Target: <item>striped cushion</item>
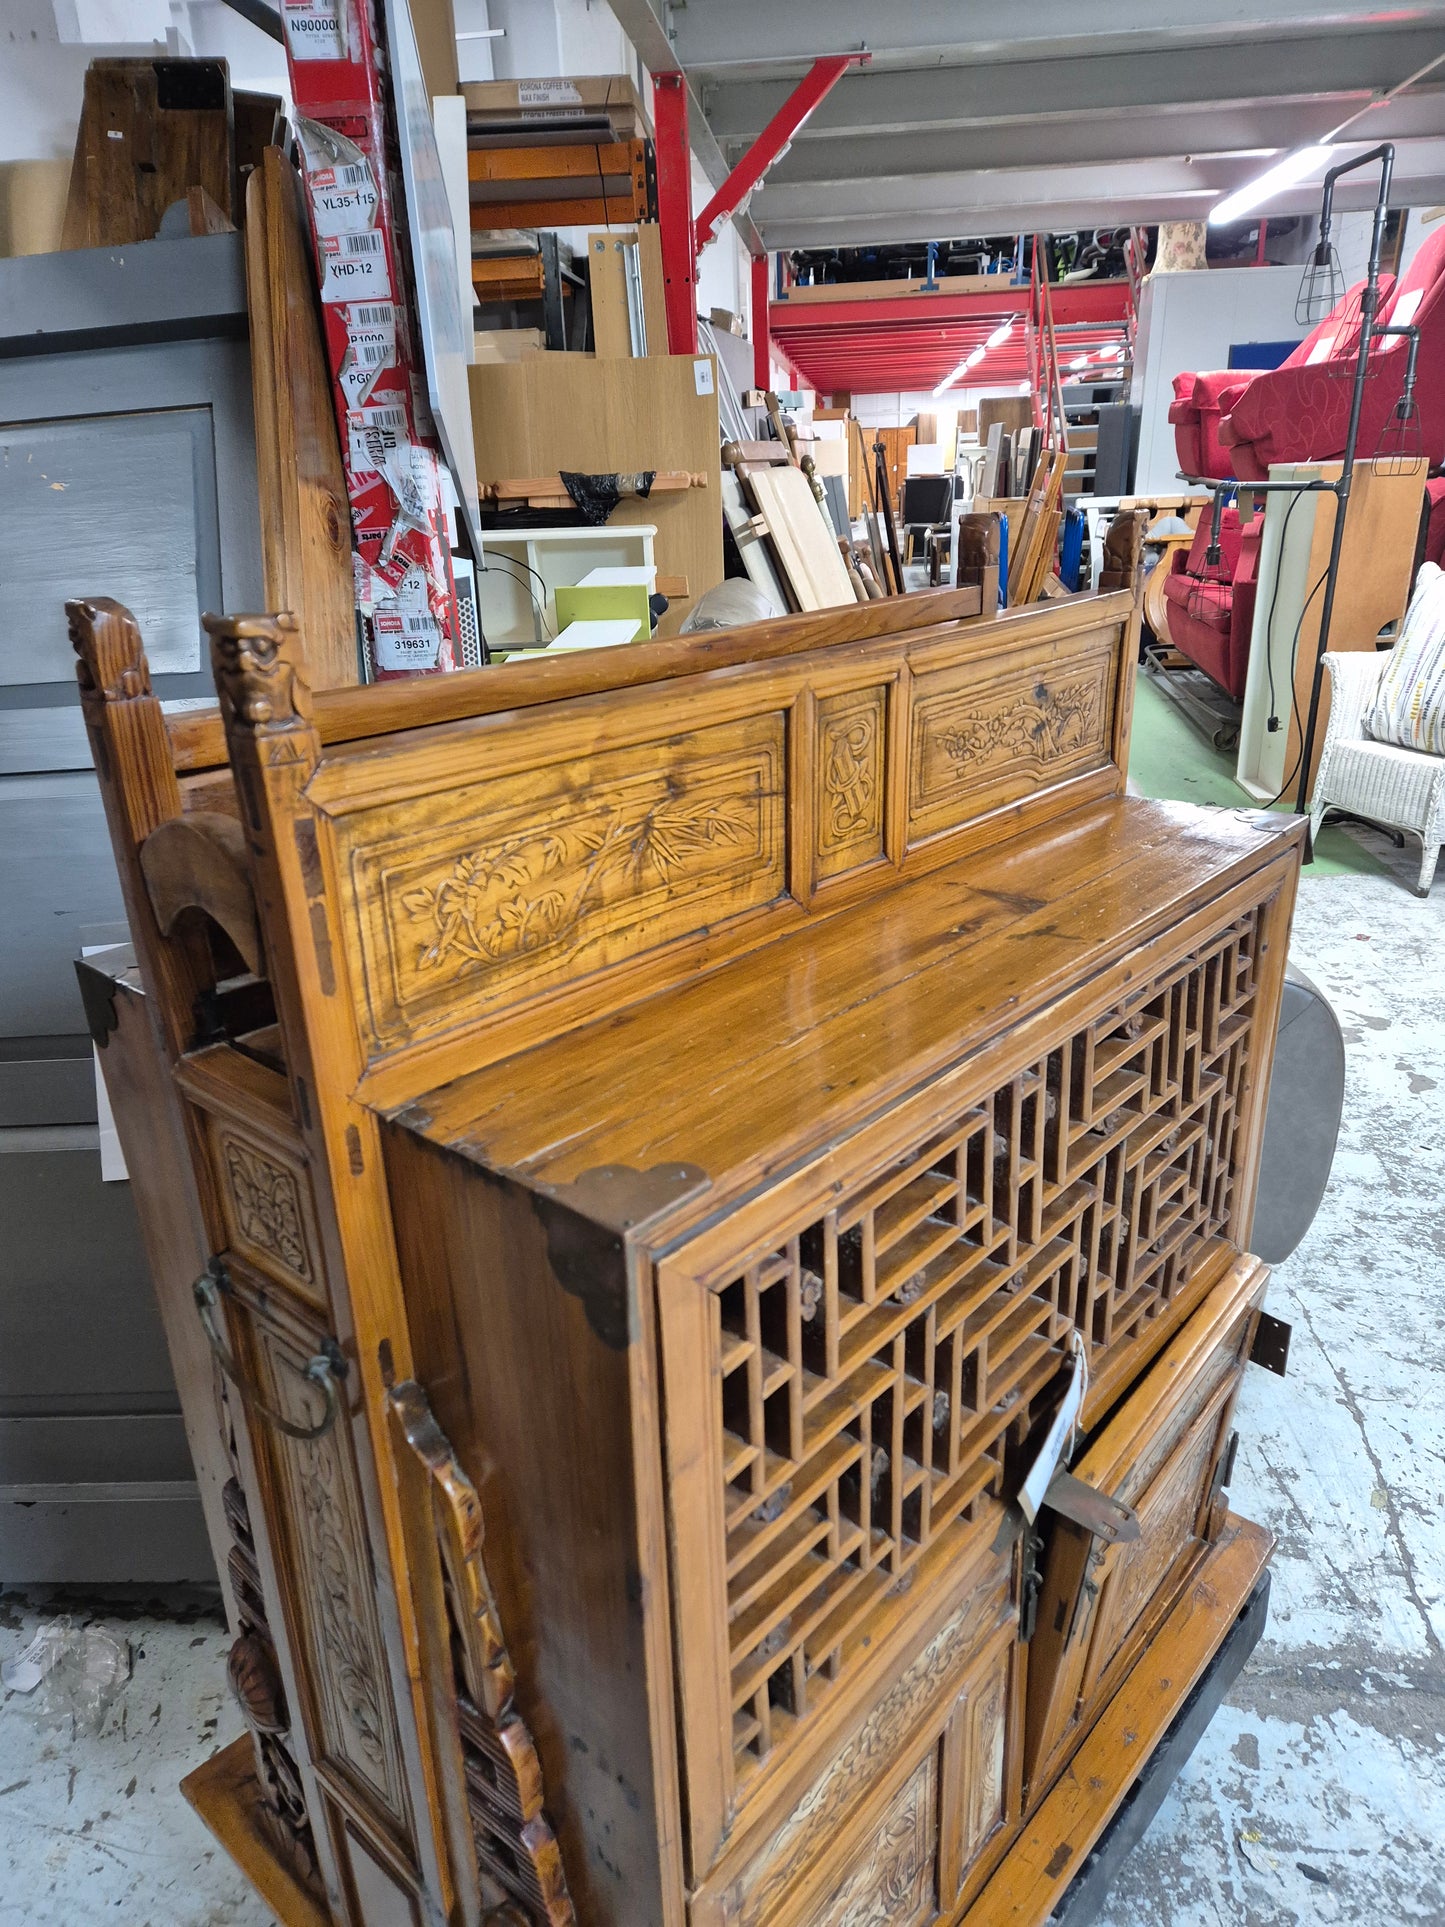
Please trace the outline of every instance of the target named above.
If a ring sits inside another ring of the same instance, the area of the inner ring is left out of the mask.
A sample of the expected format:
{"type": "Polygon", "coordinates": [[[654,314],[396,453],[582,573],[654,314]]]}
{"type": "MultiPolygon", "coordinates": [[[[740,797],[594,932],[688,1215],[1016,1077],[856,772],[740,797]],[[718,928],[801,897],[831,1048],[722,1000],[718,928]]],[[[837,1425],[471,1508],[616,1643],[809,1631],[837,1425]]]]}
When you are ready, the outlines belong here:
{"type": "Polygon", "coordinates": [[[1364,734],[1378,742],[1445,756],[1445,572],[1431,562],[1420,568],[1400,638],[1385,661],[1375,696],[1362,715],[1364,734]]]}

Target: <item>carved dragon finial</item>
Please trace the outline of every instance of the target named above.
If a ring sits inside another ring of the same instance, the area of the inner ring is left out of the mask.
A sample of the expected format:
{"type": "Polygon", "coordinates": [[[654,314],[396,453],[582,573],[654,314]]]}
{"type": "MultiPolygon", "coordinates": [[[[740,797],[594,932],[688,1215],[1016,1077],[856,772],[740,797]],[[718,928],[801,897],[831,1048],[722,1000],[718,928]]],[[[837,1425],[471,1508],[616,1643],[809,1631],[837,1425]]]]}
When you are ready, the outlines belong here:
{"type": "Polygon", "coordinates": [[[84,702],[117,702],[151,696],[150,676],[139,627],[128,608],[107,596],[66,601],[70,638],[78,659],[77,675],[84,702]]]}
{"type": "Polygon", "coordinates": [[[1104,538],[1099,590],[1137,587],[1144,534],[1149,517],[1147,510],[1135,509],[1121,512],[1114,517],[1104,538]]]}
{"type": "Polygon", "coordinates": [[[253,616],[205,616],[202,621],[212,640],[212,665],[224,718],[228,726],[243,726],[262,733],[280,732],[311,718],[311,693],[300,662],[299,624],[292,614],[253,616]]]}

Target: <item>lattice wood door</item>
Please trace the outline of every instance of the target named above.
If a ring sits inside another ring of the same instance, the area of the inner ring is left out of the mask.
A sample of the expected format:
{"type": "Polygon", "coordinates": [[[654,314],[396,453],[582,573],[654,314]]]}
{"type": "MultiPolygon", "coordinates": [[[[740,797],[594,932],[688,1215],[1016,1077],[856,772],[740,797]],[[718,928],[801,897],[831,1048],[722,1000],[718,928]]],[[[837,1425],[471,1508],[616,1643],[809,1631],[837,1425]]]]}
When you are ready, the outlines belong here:
{"type": "Polygon", "coordinates": [[[672,1482],[685,1757],[698,1855],[721,1839],[729,1815],[805,1737],[830,1693],[908,1608],[906,1595],[939,1580],[969,1535],[991,1527],[1014,1474],[1017,1449],[1046,1406],[1076,1330],[1096,1368],[1164,1312],[1201,1260],[1229,1238],[1239,1120],[1253,1040],[1260,910],[1251,910],[1083,1024],[959,1110],[949,1123],[846,1197],[820,1196],[801,1221],[778,1225],[763,1247],[703,1263],[685,1251],[659,1269],[672,1482]]]}

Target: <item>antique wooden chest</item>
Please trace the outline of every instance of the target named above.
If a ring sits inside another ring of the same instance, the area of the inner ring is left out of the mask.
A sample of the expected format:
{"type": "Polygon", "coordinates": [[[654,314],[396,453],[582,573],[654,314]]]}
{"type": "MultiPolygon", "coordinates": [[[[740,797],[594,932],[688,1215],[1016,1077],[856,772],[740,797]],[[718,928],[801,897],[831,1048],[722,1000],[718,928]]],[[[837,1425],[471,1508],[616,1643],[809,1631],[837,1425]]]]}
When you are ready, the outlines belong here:
{"type": "Polygon", "coordinates": [[[197,1806],[285,1921],[805,1927],[1044,1921],[1235,1619],[1270,1551],[1267,1536],[1228,1511],[1231,1419],[1265,1284],[1247,1240],[1301,835],[1291,820],[1151,803],[1123,794],[1137,622],[1130,594],[1087,597],[984,621],[966,590],[561,662],[309,699],[285,617],[212,622],[221,717],[165,721],[150,694],[135,625],[113,604],[72,605],[82,687],[185,1170],[146,1168],[144,1121],[121,1114],[139,1180],[191,1234],[152,1241],[160,1291],[179,1322],[191,1252],[211,1348],[181,1372],[193,1438],[215,1441],[238,1692],[253,1732],[187,1783],[197,1806]],[[1018,1490],[1066,1393],[1080,1400],[1071,1465],[1086,1499],[1021,1509],[1018,1490]]]}

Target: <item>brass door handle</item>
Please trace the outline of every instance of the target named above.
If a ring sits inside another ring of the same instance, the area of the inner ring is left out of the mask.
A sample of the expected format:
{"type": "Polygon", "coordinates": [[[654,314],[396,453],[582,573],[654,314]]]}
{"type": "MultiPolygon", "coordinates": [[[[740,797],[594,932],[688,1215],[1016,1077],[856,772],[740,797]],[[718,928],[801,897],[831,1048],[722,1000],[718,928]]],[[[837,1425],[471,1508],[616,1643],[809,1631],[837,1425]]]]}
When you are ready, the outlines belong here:
{"type": "Polygon", "coordinates": [[[200,1319],[215,1359],[229,1380],[238,1387],[251,1410],[288,1437],[302,1441],[315,1441],[326,1435],[335,1425],[341,1410],[339,1379],[345,1373],[345,1363],[334,1341],[328,1341],[328,1349],[313,1355],[298,1375],[320,1392],[325,1405],[321,1417],[312,1424],[299,1424],[266,1404],[246,1381],[229,1350],[216,1320],[221,1293],[229,1285],[221,1261],[213,1259],[208,1270],[194,1282],[193,1293],[200,1319]]]}

